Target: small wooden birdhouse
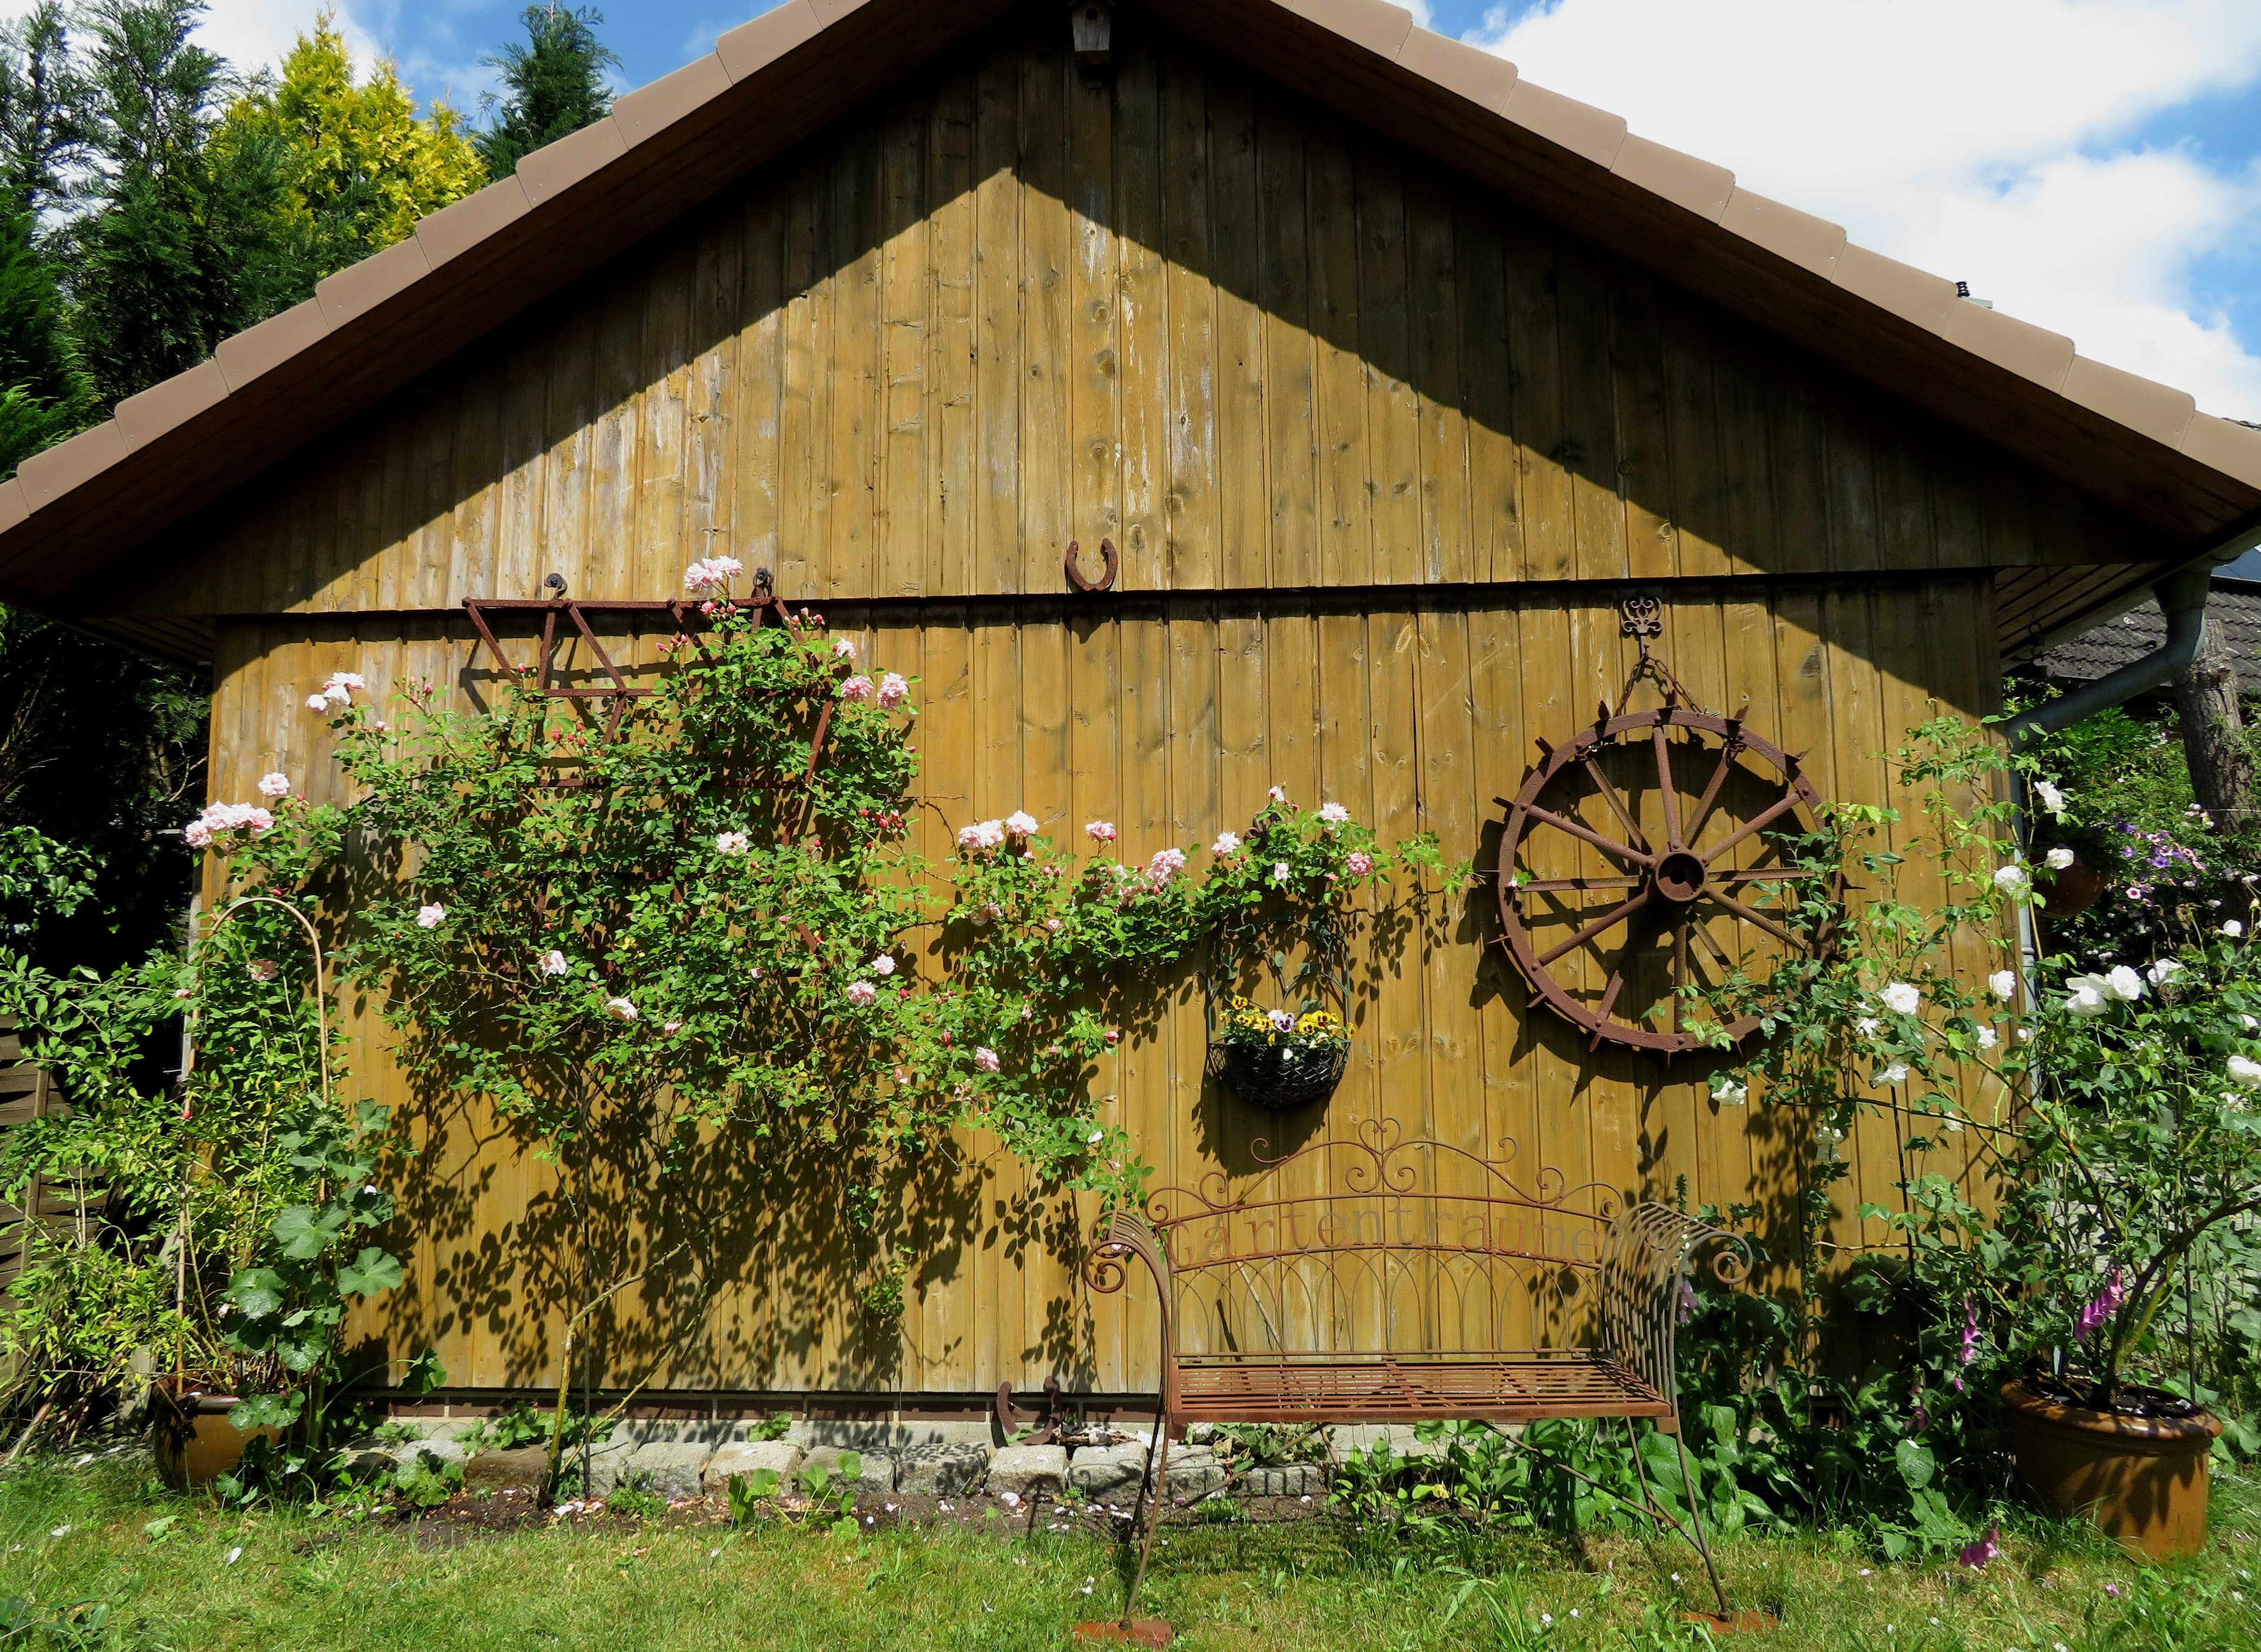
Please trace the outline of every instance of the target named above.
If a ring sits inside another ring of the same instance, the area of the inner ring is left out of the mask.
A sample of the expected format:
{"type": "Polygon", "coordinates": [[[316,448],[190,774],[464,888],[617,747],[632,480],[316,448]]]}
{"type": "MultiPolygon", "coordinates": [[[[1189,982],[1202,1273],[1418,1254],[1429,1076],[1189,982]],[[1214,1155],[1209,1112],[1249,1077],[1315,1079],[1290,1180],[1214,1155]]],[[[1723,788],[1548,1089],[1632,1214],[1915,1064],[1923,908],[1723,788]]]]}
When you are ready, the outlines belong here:
{"type": "Polygon", "coordinates": [[[1110,67],[1112,7],[1108,0],[1079,0],[1070,8],[1073,39],[1078,64],[1087,76],[1103,73],[1110,67]]]}

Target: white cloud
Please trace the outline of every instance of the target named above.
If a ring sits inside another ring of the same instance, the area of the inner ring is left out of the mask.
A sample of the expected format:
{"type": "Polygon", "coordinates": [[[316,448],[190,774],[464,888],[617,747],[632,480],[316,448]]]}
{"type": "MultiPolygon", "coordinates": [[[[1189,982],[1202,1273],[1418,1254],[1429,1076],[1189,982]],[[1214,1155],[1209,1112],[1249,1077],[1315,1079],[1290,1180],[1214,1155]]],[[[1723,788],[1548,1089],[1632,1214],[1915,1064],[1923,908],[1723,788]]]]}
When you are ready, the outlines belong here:
{"type": "Polygon", "coordinates": [[[2210,411],[2261,415],[2261,360],[2236,341],[2227,316],[2193,296],[2193,264],[2203,257],[2250,251],[2261,227],[2261,169],[2219,170],[2186,147],[2135,146],[2131,133],[2193,99],[2247,88],[2261,76],[2261,5],[2249,0],[1559,0],[1517,17],[1496,10],[1475,37],[1539,83],[1625,115],[1635,132],[1734,169],[1741,184],[1844,224],[1855,241],[1959,280],[2008,312],[2072,335],[2086,355],[2188,388],[2210,411]]]}

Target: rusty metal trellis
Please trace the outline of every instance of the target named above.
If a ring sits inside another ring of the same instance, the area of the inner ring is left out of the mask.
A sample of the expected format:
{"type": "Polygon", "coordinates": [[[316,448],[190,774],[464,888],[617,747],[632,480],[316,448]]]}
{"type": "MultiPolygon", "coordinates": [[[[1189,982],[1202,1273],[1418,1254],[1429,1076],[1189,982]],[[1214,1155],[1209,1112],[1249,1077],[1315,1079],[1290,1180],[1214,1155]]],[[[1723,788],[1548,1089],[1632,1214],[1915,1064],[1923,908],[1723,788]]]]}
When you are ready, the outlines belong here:
{"type": "MultiPolygon", "coordinates": [[[[686,599],[586,601],[561,597],[533,600],[465,599],[463,605],[478,636],[505,676],[516,682],[534,676],[535,692],[556,700],[609,701],[603,738],[613,737],[629,701],[652,695],[652,687],[633,686],[591,625],[590,615],[626,615],[632,621],[664,615],[671,630],[680,636],[702,629],[708,621],[698,601],[686,599]],[[562,618],[588,647],[607,681],[578,687],[557,682],[556,659],[562,618]],[[505,621],[521,622],[537,618],[541,626],[534,662],[521,665],[511,657],[495,628],[505,621]]],[[[761,790],[811,786],[822,759],[834,706],[829,698],[819,705],[807,765],[799,775],[748,778],[742,783],[761,790]]],[[[755,595],[736,600],[738,611],[755,613],[758,626],[776,625],[799,636],[802,624],[785,600],[773,593],[765,570],[758,575],[755,595]]],[[[806,827],[806,807],[794,835],[806,827]]]]}
{"type": "Polygon", "coordinates": [[[1083,1278],[1095,1293],[1121,1292],[1132,1260],[1145,1267],[1159,1295],[1162,1395],[1158,1440],[1190,1423],[1401,1423],[1453,1419],[1505,1424],[1563,1418],[1645,1419],[1678,1438],[1676,1342],[1681,1275],[1697,1246],[1719,1246],[1710,1268],[1725,1284],[1746,1279],[1751,1254],[1740,1237],[1655,1203],[1626,1204],[1613,1189],[1540,1167],[1525,1184],[1512,1174],[1513,1144],[1497,1160],[1428,1138],[1401,1140],[1394,1122],[1369,1119],[1353,1133],[1272,1160],[1237,1193],[1217,1172],[1193,1189],[1158,1189],[1138,1211],[1116,1209],[1084,1261],[1083,1278]]]}
{"type": "MultiPolygon", "coordinates": [[[[1750,927],[1786,948],[1812,952],[1827,945],[1827,933],[1800,934],[1752,898],[1765,887],[1827,879],[1828,873],[1784,859],[1738,867],[1726,858],[1755,839],[1760,853],[1780,848],[1764,834],[1802,835],[1816,831],[1820,801],[1798,758],[1748,729],[1743,708],[1724,717],[1703,709],[1649,646],[1662,628],[1661,604],[1639,595],[1621,603],[1621,631],[1637,641],[1640,654],[1614,707],[1604,703],[1593,723],[1561,745],[1540,741],[1543,757],[1513,800],[1497,800],[1509,812],[1495,875],[1504,945],[1539,1000],[1587,1032],[1590,1050],[1608,1041],[1673,1055],[1704,1047],[1705,1040],[1682,1026],[1686,991],[1706,969],[1715,983],[1744,966],[1712,932],[1715,923],[1750,927]],[[1635,980],[1650,975],[1642,949],[1669,938],[1662,1003],[1642,1004],[1635,980]],[[1684,808],[1674,758],[1717,751],[1700,793],[1684,808]],[[1590,1002],[1577,973],[1590,949],[1604,966],[1597,1002],[1590,1002]],[[1646,784],[1637,772],[1653,759],[1658,820],[1636,818],[1646,784]],[[1604,857],[1605,869],[1549,875],[1564,854],[1604,857]],[[1632,693],[1644,679],[1656,686],[1665,702],[1654,710],[1631,711],[1632,693]],[[1622,791],[1604,769],[1608,759],[1638,755],[1635,779],[1622,791]],[[1724,808],[1730,786],[1750,807],[1739,824],[1724,808]],[[1581,802],[1599,799],[1606,819],[1580,818],[1581,802]],[[1665,1029],[1650,1024],[1648,1012],[1662,1008],[1669,1016],[1665,1029]],[[1534,933],[1549,918],[1568,932],[1534,933]]],[[[1750,1014],[1726,1026],[1731,1042],[1748,1037],[1759,1020],[1750,1014]]]]}

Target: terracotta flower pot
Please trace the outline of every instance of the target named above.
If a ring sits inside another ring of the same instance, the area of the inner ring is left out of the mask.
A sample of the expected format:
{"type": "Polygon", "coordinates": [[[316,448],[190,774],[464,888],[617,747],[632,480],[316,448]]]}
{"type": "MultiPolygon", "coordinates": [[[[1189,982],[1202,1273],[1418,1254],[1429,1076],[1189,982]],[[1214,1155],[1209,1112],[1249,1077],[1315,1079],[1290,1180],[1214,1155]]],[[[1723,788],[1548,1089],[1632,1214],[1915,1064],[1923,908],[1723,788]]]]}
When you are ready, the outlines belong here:
{"type": "Polygon", "coordinates": [[[174,1491],[200,1490],[240,1466],[250,1440],[257,1435],[278,1441],[282,1432],[275,1428],[240,1429],[229,1420],[228,1413],[240,1401],[234,1396],[195,1393],[176,1397],[160,1388],[153,1409],[153,1446],[161,1478],[174,1491]]]}
{"type": "Polygon", "coordinates": [[[2107,883],[2104,874],[2076,852],[2073,864],[2061,870],[2037,865],[2033,873],[2034,889],[2042,897],[2042,913],[2045,919],[2059,920],[2071,917],[2092,908],[2102,896],[2107,883]]]}
{"type": "Polygon", "coordinates": [[[2085,1518],[2124,1546],[2159,1561],[2194,1555],[2205,1542],[2209,1485],[2207,1453],[2223,1425],[2207,1413],[2182,1419],[2129,1418],[2050,1401],[2013,1382],[2000,1395],[2008,1411],[2017,1476],[2055,1514],[2085,1518]]]}

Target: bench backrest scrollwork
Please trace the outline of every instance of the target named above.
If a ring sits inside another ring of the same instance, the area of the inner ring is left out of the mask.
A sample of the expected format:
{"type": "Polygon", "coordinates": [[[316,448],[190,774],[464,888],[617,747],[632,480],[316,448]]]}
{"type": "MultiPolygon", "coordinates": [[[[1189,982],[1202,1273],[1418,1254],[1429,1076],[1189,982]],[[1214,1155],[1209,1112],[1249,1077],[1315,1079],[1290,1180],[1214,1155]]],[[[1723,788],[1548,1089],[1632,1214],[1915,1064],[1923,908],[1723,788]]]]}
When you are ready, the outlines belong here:
{"type": "Polygon", "coordinates": [[[1616,1190],[1541,1168],[1522,1183],[1511,1174],[1513,1149],[1497,1160],[1428,1139],[1398,1140],[1393,1125],[1369,1121],[1351,1139],[1326,1141],[1272,1162],[1236,1195],[1215,1174],[1195,1189],[1163,1189],[1148,1196],[1142,1212],[1115,1210],[1085,1265],[1095,1291],[1118,1292],[1133,1258],[1146,1268],[1159,1296],[1166,1403],[1174,1409],[1180,1363],[1428,1361],[1600,1349],[1660,1394],[1670,1397],[1682,1271],[1694,1246],[1726,1241],[1714,1267],[1723,1280],[1740,1280],[1747,1268],[1736,1237],[1657,1204],[1626,1205],[1616,1190]]]}

